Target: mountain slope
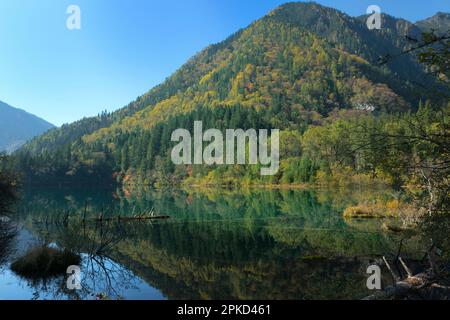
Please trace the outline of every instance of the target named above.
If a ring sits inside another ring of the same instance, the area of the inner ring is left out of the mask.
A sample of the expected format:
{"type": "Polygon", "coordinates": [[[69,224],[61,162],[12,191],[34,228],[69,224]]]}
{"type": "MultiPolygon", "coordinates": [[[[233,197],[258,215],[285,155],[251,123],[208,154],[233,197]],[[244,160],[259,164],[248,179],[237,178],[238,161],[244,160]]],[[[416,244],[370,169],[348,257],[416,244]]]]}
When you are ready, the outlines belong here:
{"type": "Polygon", "coordinates": [[[421,20],[422,21],[417,21],[416,24],[420,29],[426,32],[433,30],[440,34],[448,32],[450,32],[450,13],[438,12],[437,14],[427,19],[421,20]]]}
{"type": "Polygon", "coordinates": [[[18,148],[30,139],[43,133],[54,126],[46,121],[20,109],[14,108],[0,101],[0,151],[12,152],[18,148]]]}
{"type": "Polygon", "coordinates": [[[302,131],[308,124],[336,109],[360,109],[370,105],[377,113],[415,110],[421,101],[436,99],[431,88],[437,86],[435,78],[427,73],[412,55],[403,55],[380,66],[379,58],[388,54],[394,56],[411,47],[404,34],[419,34],[420,30],[412,23],[385,15],[383,30],[367,30],[364,17],[353,18],[336,10],[311,3],[288,3],[274,10],[264,17],[220,43],[208,47],[195,56],[164,82],[119,111],[90,118],[53,130],[24,146],[18,153],[25,163],[33,163],[34,169],[46,174],[73,176],[82,171],[83,175],[111,173],[141,172],[173,170],[166,160],[171,130],[180,127],[191,127],[193,120],[205,119],[213,127],[267,127],[302,131]],[[44,171],[38,168],[43,163],[54,163],[44,171]]]}
{"type": "Polygon", "coordinates": [[[194,84],[180,90],[166,99],[150,105],[133,115],[113,124],[109,129],[102,130],[84,140],[88,142],[135,127],[149,128],[173,115],[194,110],[198,106],[232,105],[237,103],[258,108],[270,108],[276,105],[281,95],[284,104],[293,105],[325,115],[334,108],[352,108],[367,102],[377,104],[381,111],[404,111],[417,106],[418,101],[433,97],[426,91],[433,86],[434,80],[432,76],[428,76],[412,56],[405,56],[390,62],[384,67],[379,66],[379,58],[387,54],[394,56],[412,45],[405,39],[404,34],[419,34],[418,28],[405,20],[384,16],[385,26],[382,30],[370,31],[360,19],[350,17],[336,10],[311,3],[290,3],[280,7],[224,42],[204,50],[179,70],[191,72],[194,84]],[[361,97],[360,93],[369,91],[370,86],[373,92],[370,97],[361,97]],[[372,100],[381,97],[377,102],[372,100]]]}

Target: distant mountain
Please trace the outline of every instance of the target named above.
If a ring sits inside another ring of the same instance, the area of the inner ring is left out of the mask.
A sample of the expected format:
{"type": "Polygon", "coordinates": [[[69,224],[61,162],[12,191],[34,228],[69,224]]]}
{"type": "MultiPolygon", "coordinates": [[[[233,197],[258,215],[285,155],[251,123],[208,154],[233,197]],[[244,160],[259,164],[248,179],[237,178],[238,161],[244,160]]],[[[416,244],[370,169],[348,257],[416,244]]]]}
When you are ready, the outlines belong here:
{"type": "Polygon", "coordinates": [[[5,151],[9,153],[12,152],[34,137],[39,135],[54,127],[53,125],[42,119],[23,110],[12,107],[0,100],[0,152],[5,151]]]}
{"type": "Polygon", "coordinates": [[[191,127],[193,120],[203,118],[211,123],[219,123],[221,128],[267,127],[289,130],[301,130],[315,118],[326,116],[335,109],[360,109],[369,106],[377,113],[403,112],[416,109],[420,103],[429,100],[441,104],[435,90],[440,88],[434,75],[428,73],[413,55],[398,55],[413,46],[404,35],[418,35],[421,31],[417,26],[405,20],[383,15],[384,24],[382,30],[368,30],[364,17],[351,17],[337,10],[312,3],[286,3],[222,42],[207,47],[189,60],[165,81],[122,109],[111,114],[104,114],[55,129],[35,139],[19,150],[18,155],[27,163],[37,156],[46,169],[38,168],[39,173],[46,176],[109,175],[128,172],[146,176],[156,171],[165,172],[173,169],[166,160],[171,130],[180,126],[191,127]],[[380,64],[380,56],[399,56],[385,64],[380,64]]]}
{"type": "Polygon", "coordinates": [[[438,12],[437,14],[427,19],[419,21],[416,22],[416,25],[422,30],[428,32],[432,30],[435,30],[436,32],[441,34],[446,32],[450,32],[450,13],[438,12]]]}

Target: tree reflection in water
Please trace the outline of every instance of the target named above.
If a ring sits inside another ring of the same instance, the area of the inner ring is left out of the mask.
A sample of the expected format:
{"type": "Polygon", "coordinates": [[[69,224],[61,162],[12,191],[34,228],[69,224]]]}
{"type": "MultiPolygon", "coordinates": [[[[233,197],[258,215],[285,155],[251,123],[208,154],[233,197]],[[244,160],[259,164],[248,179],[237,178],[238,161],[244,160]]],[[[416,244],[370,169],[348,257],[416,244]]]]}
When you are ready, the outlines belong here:
{"type": "Polygon", "coordinates": [[[67,288],[68,274],[50,278],[32,279],[23,279],[33,291],[33,299],[53,299],[57,300],[64,299],[122,299],[122,290],[128,290],[136,287],[138,280],[134,274],[124,266],[109,257],[116,244],[120,242],[122,238],[121,227],[118,223],[83,221],[72,219],[66,215],[62,215],[61,219],[46,217],[36,230],[39,234],[43,245],[54,246],[80,255],[82,259],[81,266],[81,289],[71,290],[67,288]]]}
{"type": "Polygon", "coordinates": [[[2,169],[2,164],[5,160],[5,156],[0,153],[0,266],[11,252],[12,248],[12,242],[14,237],[16,233],[16,229],[14,225],[8,216],[10,212],[12,204],[16,199],[15,185],[11,176],[6,174],[2,169]]]}
{"type": "Polygon", "coordinates": [[[77,290],[70,290],[67,286],[67,276],[60,276],[44,279],[22,279],[25,283],[33,292],[32,297],[33,300],[49,299],[54,300],[66,300],[64,299],[77,300],[108,299],[122,299],[122,290],[133,288],[133,284],[137,281],[134,274],[121,264],[115,262],[111,259],[103,256],[83,254],[81,269],[82,273],[81,278],[81,289],[77,290]]]}
{"type": "MultiPolygon", "coordinates": [[[[381,232],[382,221],[347,221],[342,218],[342,210],[349,205],[375,196],[374,190],[341,194],[333,190],[329,193],[304,190],[258,190],[246,192],[235,192],[224,190],[210,190],[206,193],[197,193],[145,190],[128,195],[116,190],[39,189],[30,191],[21,203],[18,218],[38,237],[63,248],[67,248],[83,254],[82,270],[87,292],[79,292],[79,298],[93,298],[101,291],[112,298],[150,298],[147,293],[131,295],[126,292],[128,286],[142,286],[142,278],[149,287],[157,288],[168,299],[333,299],[361,298],[369,294],[366,285],[366,267],[381,255],[397,252],[400,239],[403,235],[381,232]],[[148,212],[153,207],[158,214],[171,215],[170,220],[151,223],[118,221],[118,217],[148,212]],[[100,215],[105,219],[98,221],[100,215]]],[[[423,257],[416,234],[411,239],[405,243],[404,251],[411,260],[423,257]]]]}
{"type": "Polygon", "coordinates": [[[4,263],[13,250],[13,240],[16,234],[16,229],[15,227],[8,218],[0,216],[0,267],[4,263]]]}

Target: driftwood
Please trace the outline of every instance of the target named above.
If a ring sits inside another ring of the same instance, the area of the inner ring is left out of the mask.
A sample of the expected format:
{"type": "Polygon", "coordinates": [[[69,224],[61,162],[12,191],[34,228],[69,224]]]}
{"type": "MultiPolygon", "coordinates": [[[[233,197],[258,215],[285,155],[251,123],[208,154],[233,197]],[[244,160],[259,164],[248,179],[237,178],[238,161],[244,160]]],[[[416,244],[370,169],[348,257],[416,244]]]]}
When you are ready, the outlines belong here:
{"type": "Polygon", "coordinates": [[[167,215],[156,215],[154,216],[141,216],[121,217],[122,216],[115,217],[111,217],[105,218],[101,216],[98,217],[94,220],[99,221],[134,221],[153,220],[163,220],[168,219],[171,217],[167,215]]]}
{"type": "MultiPolygon", "coordinates": [[[[170,215],[156,214],[153,208],[151,211],[143,213],[135,214],[135,208],[130,215],[124,216],[111,216],[109,215],[105,216],[105,211],[102,207],[100,212],[88,218],[88,206],[87,202],[86,202],[82,216],[79,218],[83,225],[83,232],[85,232],[85,226],[86,222],[121,222],[144,221],[148,221],[165,220],[170,218],[170,215]]],[[[52,217],[48,214],[43,222],[45,226],[52,224],[60,224],[67,228],[70,222],[77,220],[77,216],[71,215],[68,209],[67,211],[62,214],[55,217],[52,217]]],[[[40,222],[36,220],[35,222],[40,222]]]]}
{"type": "MultiPolygon", "coordinates": [[[[167,215],[155,215],[154,209],[153,209],[148,213],[144,214],[140,214],[129,216],[121,217],[123,216],[109,217],[105,218],[103,215],[103,209],[102,212],[95,220],[100,222],[105,221],[134,221],[155,220],[163,220],[168,219],[171,217],[167,215]]],[[[134,214],[134,210],[133,208],[133,212],[134,214]]]]}
{"type": "Polygon", "coordinates": [[[434,243],[428,251],[427,256],[428,256],[429,268],[422,272],[413,275],[411,270],[398,253],[394,263],[399,262],[406,274],[406,278],[401,279],[401,275],[396,273],[385,257],[382,258],[395,283],[391,286],[388,286],[383,290],[364,298],[363,300],[379,300],[402,299],[411,299],[415,298],[424,299],[434,299],[443,297],[450,298],[450,287],[438,284],[439,279],[440,281],[439,272],[435,258],[435,248],[434,243]]]}

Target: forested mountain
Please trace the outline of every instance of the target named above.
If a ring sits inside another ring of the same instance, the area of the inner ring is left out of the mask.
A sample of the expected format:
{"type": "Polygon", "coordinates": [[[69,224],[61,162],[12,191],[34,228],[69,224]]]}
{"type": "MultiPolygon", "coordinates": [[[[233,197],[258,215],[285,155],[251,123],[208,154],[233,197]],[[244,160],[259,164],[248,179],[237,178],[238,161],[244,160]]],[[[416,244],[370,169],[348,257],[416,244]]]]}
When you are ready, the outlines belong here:
{"type": "MultiPolygon", "coordinates": [[[[64,177],[71,181],[108,180],[113,176],[120,180],[147,183],[170,181],[173,177],[183,179],[188,176],[205,176],[213,168],[175,168],[170,160],[170,132],[179,127],[191,129],[194,120],[204,120],[204,127],[227,128],[278,128],[283,130],[284,156],[301,157],[300,138],[310,124],[322,124],[328,117],[339,114],[335,110],[341,109],[348,110],[345,116],[361,114],[373,109],[373,114],[388,114],[417,110],[421,102],[428,101],[437,106],[444,102],[435,92],[449,90],[418,63],[414,55],[397,55],[413,46],[405,35],[420,36],[421,30],[410,22],[384,15],[382,30],[368,30],[364,17],[353,18],[336,10],[311,3],[289,3],[281,6],[224,41],[208,47],[192,58],[167,80],[124,108],[111,114],[106,113],[55,129],[29,143],[16,153],[16,168],[35,181],[62,181],[64,177]],[[380,58],[388,55],[396,58],[380,65],[380,58]]],[[[304,160],[299,165],[310,170],[320,165],[310,159],[304,160]]]]}
{"type": "Polygon", "coordinates": [[[5,103],[0,100],[0,152],[4,151],[9,153],[15,150],[32,138],[43,133],[54,126],[46,121],[20,109],[14,108],[5,103]]]}

